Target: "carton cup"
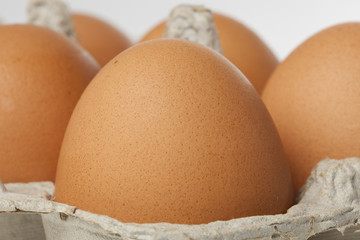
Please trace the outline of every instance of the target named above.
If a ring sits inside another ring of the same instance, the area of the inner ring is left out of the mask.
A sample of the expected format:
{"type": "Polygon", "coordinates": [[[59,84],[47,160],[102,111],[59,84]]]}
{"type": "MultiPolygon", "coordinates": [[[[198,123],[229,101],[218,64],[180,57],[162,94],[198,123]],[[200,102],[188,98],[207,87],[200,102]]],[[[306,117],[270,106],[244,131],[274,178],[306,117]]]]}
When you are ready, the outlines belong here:
{"type": "Polygon", "coordinates": [[[50,182],[16,183],[0,184],[0,239],[55,240],[65,239],[70,240],[118,240],[122,239],[185,240],[193,239],[202,240],[212,240],[273,239],[316,240],[325,239],[329,240],[342,239],[352,240],[360,239],[360,228],[359,224],[360,214],[360,158],[350,158],[342,160],[325,159],[316,166],[298,196],[298,203],[290,208],[285,214],[240,218],[227,221],[218,221],[205,224],[193,225],[162,223],[147,224],[125,223],[109,217],[84,211],[75,207],[53,201],[54,184],[50,182]]]}

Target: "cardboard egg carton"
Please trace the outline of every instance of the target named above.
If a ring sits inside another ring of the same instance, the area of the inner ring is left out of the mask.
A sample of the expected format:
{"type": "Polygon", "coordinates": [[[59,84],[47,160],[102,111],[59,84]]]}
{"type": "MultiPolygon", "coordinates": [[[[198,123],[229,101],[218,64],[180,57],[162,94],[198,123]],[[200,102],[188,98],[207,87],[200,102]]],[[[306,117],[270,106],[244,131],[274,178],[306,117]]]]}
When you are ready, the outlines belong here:
{"type": "Polygon", "coordinates": [[[255,239],[291,239],[298,240],[309,239],[314,240],[325,239],[329,240],[342,239],[352,240],[360,239],[360,158],[349,158],[341,161],[326,159],[319,163],[314,169],[306,184],[300,193],[298,203],[289,209],[286,214],[249,217],[198,225],[171,224],[167,223],[146,224],[124,223],[109,217],[92,213],[78,209],[76,207],[52,201],[54,190],[54,184],[50,182],[18,183],[0,184],[0,239],[55,240],[65,239],[70,240],[80,239],[89,240],[148,239],[161,240],[174,239],[178,240],[199,239],[213,240],[224,239],[228,240],[255,239]]]}

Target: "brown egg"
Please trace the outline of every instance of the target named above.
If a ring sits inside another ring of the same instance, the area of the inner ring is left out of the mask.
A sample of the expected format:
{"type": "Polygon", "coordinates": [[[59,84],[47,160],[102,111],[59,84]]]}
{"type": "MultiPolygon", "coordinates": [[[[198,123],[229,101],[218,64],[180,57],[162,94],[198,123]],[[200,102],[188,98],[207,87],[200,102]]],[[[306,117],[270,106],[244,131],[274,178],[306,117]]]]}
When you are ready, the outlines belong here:
{"type": "Polygon", "coordinates": [[[75,105],[84,89],[99,69],[95,61],[84,51],[64,37],[46,28],[30,25],[8,25],[0,27],[0,147],[0,178],[5,182],[26,182],[33,181],[54,180],[56,167],[61,144],[68,121],[75,105]]]}
{"type": "Polygon", "coordinates": [[[105,22],[97,18],[90,16],[82,14],[73,14],[73,21],[76,34],[78,41],[98,62],[102,66],[103,66],[114,57],[121,52],[131,46],[130,40],[122,33],[117,29],[105,22]]]}
{"type": "Polygon", "coordinates": [[[272,121],[260,98],[253,87],[235,66],[214,51],[195,43],[186,40],[164,39],[139,44],[120,54],[102,69],[85,91],[75,109],[66,132],[59,160],[56,182],[56,201],[74,205],[78,208],[113,217],[125,222],[151,223],[160,222],[195,224],[255,215],[282,213],[292,204],[293,192],[290,174],[279,137],[272,121]]]}
{"type": "Polygon", "coordinates": [[[280,64],[271,77],[263,93],[263,99],[271,114],[278,129],[290,162],[296,190],[300,188],[305,182],[315,164],[326,157],[335,158],[342,158],[355,156],[360,157],[360,110],[360,27],[360,23],[350,23],[329,28],[313,36],[297,48],[285,61],[280,64]]]}
{"type": "MultiPolygon", "coordinates": [[[[214,14],[214,22],[218,32],[223,53],[225,57],[231,61],[234,65],[238,67],[251,82],[259,93],[261,93],[270,75],[278,63],[277,59],[271,51],[258,36],[244,25],[228,17],[215,13],[214,14]]],[[[141,42],[153,39],[161,38],[164,34],[166,26],[166,22],[162,22],[145,35],[140,41],[141,42]]]]}

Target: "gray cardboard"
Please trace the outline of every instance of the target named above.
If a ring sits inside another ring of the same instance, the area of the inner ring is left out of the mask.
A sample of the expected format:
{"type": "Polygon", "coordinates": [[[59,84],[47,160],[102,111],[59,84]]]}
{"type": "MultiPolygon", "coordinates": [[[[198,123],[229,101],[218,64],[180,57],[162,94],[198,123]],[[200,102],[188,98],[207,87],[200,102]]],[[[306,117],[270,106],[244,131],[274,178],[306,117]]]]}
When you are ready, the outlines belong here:
{"type": "Polygon", "coordinates": [[[214,240],[222,239],[226,240],[257,239],[291,239],[298,240],[309,239],[313,240],[328,239],[360,239],[359,227],[360,211],[360,173],[360,158],[349,158],[341,161],[326,159],[320,162],[314,169],[310,177],[298,196],[298,203],[289,209],[286,214],[240,218],[227,221],[220,221],[197,225],[172,224],[166,223],[146,224],[124,223],[112,218],[87,212],[68,205],[55,202],[51,200],[53,195],[54,187],[52,183],[48,182],[21,184],[5,184],[6,190],[0,192],[0,239],[49,239],[53,240],[64,239],[72,240],[79,239],[99,240],[104,239],[147,239],[160,240],[175,239],[182,240],[195,239],[214,240]]]}

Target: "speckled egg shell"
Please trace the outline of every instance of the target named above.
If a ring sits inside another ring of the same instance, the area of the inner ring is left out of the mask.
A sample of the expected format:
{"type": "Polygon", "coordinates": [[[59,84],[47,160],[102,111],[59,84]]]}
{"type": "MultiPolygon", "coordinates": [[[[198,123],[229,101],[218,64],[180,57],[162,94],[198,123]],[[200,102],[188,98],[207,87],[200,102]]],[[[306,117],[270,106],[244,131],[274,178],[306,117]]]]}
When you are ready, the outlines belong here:
{"type": "MultiPolygon", "coordinates": [[[[222,49],[224,56],[230,60],[235,66],[239,68],[250,81],[258,92],[261,93],[270,75],[277,65],[278,61],[274,54],[258,36],[244,25],[233,19],[220,14],[214,13],[214,22],[217,29],[222,49]]],[[[155,27],[140,40],[141,42],[153,39],[162,38],[164,34],[166,25],[164,21],[155,27]]]]}
{"type": "Polygon", "coordinates": [[[285,61],[280,64],[271,77],[263,93],[263,99],[271,114],[278,129],[285,148],[286,153],[290,162],[296,191],[300,188],[305,182],[315,164],[326,157],[335,158],[342,158],[355,156],[360,157],[360,32],[360,23],[349,23],[332,27],[322,31],[310,38],[297,48],[285,61]]]}
{"type": "Polygon", "coordinates": [[[6,25],[0,27],[0,178],[5,182],[54,181],[56,167],[62,140],[73,109],[81,94],[92,78],[98,72],[99,67],[89,55],[66,38],[46,28],[29,25],[6,25]]]}
{"type": "Polygon", "coordinates": [[[91,16],[83,14],[73,14],[73,21],[76,34],[78,41],[97,61],[101,66],[103,66],[114,57],[121,52],[127,48],[131,46],[130,40],[122,33],[117,29],[104,21],[98,18],[91,16]]]}
{"type": "Polygon", "coordinates": [[[260,98],[253,87],[237,68],[222,56],[207,48],[193,42],[172,39],[148,41],[124,51],[103,68],[85,91],[74,111],[63,142],[56,180],[56,201],[62,202],[100,214],[105,214],[125,222],[136,222],[140,223],[163,222],[195,224],[255,215],[282,213],[292,204],[293,194],[290,174],[279,137],[272,121],[260,98]]]}

